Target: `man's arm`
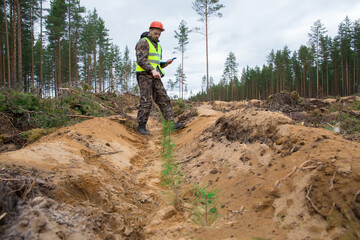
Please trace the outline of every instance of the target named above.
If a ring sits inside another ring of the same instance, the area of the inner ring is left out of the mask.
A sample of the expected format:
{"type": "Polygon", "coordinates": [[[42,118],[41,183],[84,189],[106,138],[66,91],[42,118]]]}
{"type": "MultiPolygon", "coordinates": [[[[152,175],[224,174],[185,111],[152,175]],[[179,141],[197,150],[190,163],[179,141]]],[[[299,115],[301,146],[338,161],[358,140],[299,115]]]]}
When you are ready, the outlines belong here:
{"type": "Polygon", "coordinates": [[[151,73],[152,69],[153,71],[154,69],[148,60],[149,50],[149,45],[146,39],[142,38],[137,44],[135,50],[136,50],[137,64],[145,70],[146,72],[151,73]]]}

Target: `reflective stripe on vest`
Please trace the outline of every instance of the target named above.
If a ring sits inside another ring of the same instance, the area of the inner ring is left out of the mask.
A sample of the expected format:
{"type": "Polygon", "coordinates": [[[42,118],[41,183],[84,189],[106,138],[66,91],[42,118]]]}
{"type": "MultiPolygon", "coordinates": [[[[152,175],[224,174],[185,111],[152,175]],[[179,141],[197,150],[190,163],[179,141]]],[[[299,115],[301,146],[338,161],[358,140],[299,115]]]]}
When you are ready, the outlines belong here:
{"type": "MultiPolygon", "coordinates": [[[[158,69],[156,68],[158,67],[163,75],[164,75],[164,71],[162,69],[160,65],[161,58],[161,54],[162,50],[160,45],[158,43],[158,51],[146,36],[145,38],[149,45],[149,51],[148,60],[154,69],[158,69]]],[[[136,71],[139,72],[145,71],[142,67],[137,64],[136,65],[136,71]]]]}

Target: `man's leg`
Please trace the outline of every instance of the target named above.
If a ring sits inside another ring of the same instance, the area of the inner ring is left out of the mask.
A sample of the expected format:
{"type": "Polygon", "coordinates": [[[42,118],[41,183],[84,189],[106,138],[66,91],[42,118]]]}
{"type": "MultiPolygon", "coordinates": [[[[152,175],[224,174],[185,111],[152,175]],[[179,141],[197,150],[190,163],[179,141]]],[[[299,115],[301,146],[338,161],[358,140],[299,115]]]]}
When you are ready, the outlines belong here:
{"type": "Polygon", "coordinates": [[[140,89],[140,103],[138,112],[137,117],[137,121],[139,125],[138,129],[142,134],[147,135],[149,134],[147,130],[146,131],[146,126],[150,113],[152,105],[152,98],[151,100],[153,90],[152,87],[152,79],[150,79],[145,75],[138,74],[137,77],[138,84],[140,89]]]}
{"type": "MultiPolygon", "coordinates": [[[[153,98],[155,102],[159,107],[162,113],[162,114],[166,121],[174,121],[174,114],[170,99],[168,96],[161,80],[158,79],[154,80],[153,98]]],[[[175,122],[174,127],[175,130],[179,129],[184,128],[185,125],[182,123],[176,123],[175,122]]]]}
{"type": "Polygon", "coordinates": [[[173,121],[174,119],[174,114],[173,109],[171,104],[170,99],[168,96],[161,80],[155,78],[153,88],[154,86],[153,93],[153,98],[155,102],[159,107],[162,113],[162,114],[166,121],[173,121]]]}

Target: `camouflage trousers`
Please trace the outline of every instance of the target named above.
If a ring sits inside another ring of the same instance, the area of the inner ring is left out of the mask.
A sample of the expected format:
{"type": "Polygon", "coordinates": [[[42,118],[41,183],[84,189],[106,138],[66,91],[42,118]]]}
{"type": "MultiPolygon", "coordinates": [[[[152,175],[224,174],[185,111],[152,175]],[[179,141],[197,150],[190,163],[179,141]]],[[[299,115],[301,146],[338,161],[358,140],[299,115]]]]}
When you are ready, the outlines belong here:
{"type": "Polygon", "coordinates": [[[156,79],[146,74],[137,74],[137,80],[140,90],[140,104],[137,116],[137,120],[139,125],[146,125],[151,111],[153,99],[154,101],[159,107],[162,113],[162,114],[166,121],[174,120],[174,114],[172,106],[170,102],[170,98],[168,96],[161,80],[162,79],[156,79]]]}

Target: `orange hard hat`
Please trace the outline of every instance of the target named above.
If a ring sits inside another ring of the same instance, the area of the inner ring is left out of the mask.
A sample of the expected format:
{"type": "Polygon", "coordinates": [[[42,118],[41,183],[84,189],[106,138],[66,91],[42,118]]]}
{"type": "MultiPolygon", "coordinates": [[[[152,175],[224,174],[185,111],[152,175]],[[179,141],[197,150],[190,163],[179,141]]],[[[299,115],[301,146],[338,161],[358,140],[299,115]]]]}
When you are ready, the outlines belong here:
{"type": "Polygon", "coordinates": [[[161,30],[161,31],[165,31],[164,27],[163,29],[163,24],[161,22],[157,21],[153,21],[150,26],[150,28],[157,28],[161,30]]]}

